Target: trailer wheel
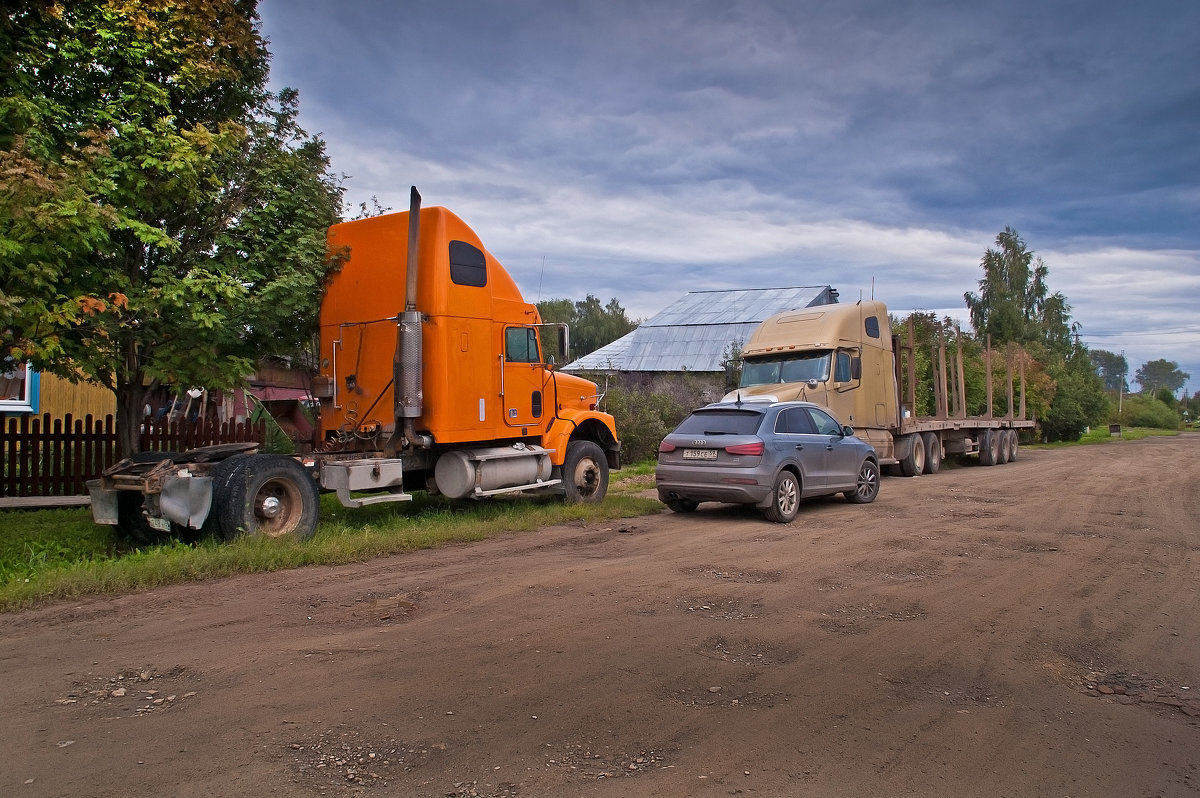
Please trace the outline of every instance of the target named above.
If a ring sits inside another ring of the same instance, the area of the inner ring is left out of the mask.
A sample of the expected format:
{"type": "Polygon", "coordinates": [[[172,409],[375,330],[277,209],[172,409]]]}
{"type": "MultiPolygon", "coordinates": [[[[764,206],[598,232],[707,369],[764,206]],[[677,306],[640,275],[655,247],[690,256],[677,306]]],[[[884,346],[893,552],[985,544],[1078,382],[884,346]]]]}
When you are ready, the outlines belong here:
{"type": "Polygon", "coordinates": [[[1006,429],[994,430],[995,446],[996,452],[995,461],[997,465],[1001,465],[1006,464],[1009,460],[1009,439],[1008,434],[1009,430],[1006,429]]]}
{"type": "Polygon", "coordinates": [[[302,541],[311,538],[315,531],[318,518],[318,490],[315,482],[299,462],[284,455],[250,455],[231,465],[223,487],[213,492],[222,536],[229,540],[241,535],[278,538],[287,537],[302,541]]]}
{"type": "Polygon", "coordinates": [[[919,433],[909,436],[911,442],[909,453],[898,462],[903,476],[910,477],[919,476],[924,472],[926,461],[926,456],[924,440],[919,433]]]}
{"type": "Polygon", "coordinates": [[[995,431],[989,429],[985,429],[980,437],[978,452],[979,461],[981,465],[987,466],[991,466],[997,463],[999,444],[999,438],[995,431]]]}
{"type": "Polygon", "coordinates": [[[923,437],[926,453],[924,469],[924,473],[930,475],[938,473],[943,458],[942,445],[937,433],[933,432],[925,432],[923,437]]]}
{"type": "Polygon", "coordinates": [[[568,444],[562,471],[563,484],[566,501],[574,503],[593,503],[602,501],[606,495],[609,479],[608,464],[603,451],[597,443],[589,440],[575,440],[568,444]]]}
{"type": "Polygon", "coordinates": [[[767,520],[777,523],[789,523],[794,520],[798,512],[801,489],[797,477],[792,471],[783,470],[777,476],[771,493],[769,506],[763,511],[767,520]]]}
{"type": "Polygon", "coordinates": [[[880,470],[878,465],[874,460],[865,459],[859,469],[856,488],[852,490],[845,491],[844,495],[849,502],[857,504],[864,504],[873,502],[878,495],[880,487],[880,470]]]}
{"type": "Polygon", "coordinates": [[[1017,460],[1019,447],[1019,435],[1016,429],[1010,429],[1007,433],[1008,459],[1010,463],[1017,460]]]}

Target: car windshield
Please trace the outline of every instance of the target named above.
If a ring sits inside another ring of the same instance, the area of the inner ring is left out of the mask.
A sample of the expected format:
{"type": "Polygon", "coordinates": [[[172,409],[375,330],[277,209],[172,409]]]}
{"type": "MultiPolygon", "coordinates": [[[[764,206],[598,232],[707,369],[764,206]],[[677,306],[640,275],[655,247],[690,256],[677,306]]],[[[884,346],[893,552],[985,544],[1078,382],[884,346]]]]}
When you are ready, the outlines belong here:
{"type": "Polygon", "coordinates": [[[755,433],[763,417],[761,412],[750,410],[723,409],[709,411],[701,410],[695,412],[683,421],[675,430],[675,434],[698,435],[749,435],[755,433]]]}
{"type": "Polygon", "coordinates": [[[767,384],[806,382],[810,380],[824,381],[828,378],[830,359],[830,353],[825,351],[747,358],[743,362],[739,387],[748,387],[767,384]]]}

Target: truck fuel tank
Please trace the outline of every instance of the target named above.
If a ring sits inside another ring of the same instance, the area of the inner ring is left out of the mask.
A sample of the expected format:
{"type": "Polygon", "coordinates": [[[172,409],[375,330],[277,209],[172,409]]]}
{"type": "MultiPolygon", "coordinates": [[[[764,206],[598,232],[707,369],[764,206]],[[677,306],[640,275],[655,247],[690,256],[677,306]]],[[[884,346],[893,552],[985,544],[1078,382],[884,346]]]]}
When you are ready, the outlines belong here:
{"type": "Polygon", "coordinates": [[[480,449],[465,449],[448,452],[439,458],[434,468],[434,478],[439,491],[452,499],[509,492],[515,489],[529,489],[557,484],[558,480],[550,480],[552,465],[549,454],[554,450],[532,445],[518,443],[508,447],[495,447],[480,449]]]}

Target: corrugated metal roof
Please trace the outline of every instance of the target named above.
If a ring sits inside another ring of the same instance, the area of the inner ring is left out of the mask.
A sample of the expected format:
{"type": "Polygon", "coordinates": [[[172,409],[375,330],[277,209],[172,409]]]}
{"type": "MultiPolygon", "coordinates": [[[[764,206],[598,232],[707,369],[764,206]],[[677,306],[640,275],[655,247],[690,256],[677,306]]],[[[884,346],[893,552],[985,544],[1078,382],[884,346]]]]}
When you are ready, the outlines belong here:
{"type": "Polygon", "coordinates": [[[668,372],[689,371],[707,372],[722,371],[722,364],[734,344],[744,344],[758,324],[771,315],[788,310],[836,302],[836,292],[829,286],[799,287],[690,292],[622,338],[564,367],[567,371],[607,370],[668,372]]]}

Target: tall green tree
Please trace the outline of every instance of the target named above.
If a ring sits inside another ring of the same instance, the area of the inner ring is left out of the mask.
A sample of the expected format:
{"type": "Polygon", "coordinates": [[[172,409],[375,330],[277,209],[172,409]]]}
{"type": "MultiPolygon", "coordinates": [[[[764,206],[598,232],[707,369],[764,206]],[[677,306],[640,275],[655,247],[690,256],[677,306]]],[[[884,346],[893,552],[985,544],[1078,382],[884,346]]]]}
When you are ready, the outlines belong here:
{"type": "Polygon", "coordinates": [[[1128,362],[1124,355],[1100,349],[1090,349],[1089,355],[1107,391],[1128,391],[1128,362]]]}
{"type": "Polygon", "coordinates": [[[1070,349],[1069,306],[1061,292],[1050,293],[1046,282],[1049,270],[1045,263],[1030,250],[1015,229],[1007,227],[995,238],[996,248],[989,248],[980,262],[985,276],[979,281],[979,293],[968,292],[964,295],[974,332],[982,341],[989,336],[994,344],[1012,342],[1024,344],[1034,341],[1041,341],[1064,356],[1070,349]]]}
{"type": "Polygon", "coordinates": [[[1139,384],[1143,392],[1152,394],[1161,389],[1166,389],[1173,394],[1179,391],[1190,377],[1188,373],[1181,371],[1176,362],[1163,359],[1158,359],[1145,363],[1136,370],[1135,379],[1139,384]]]}
{"type": "Polygon", "coordinates": [[[0,17],[0,339],[0,354],[59,375],[103,383],[115,392],[123,451],[137,451],[140,415],[146,393],[161,383],[224,389],[242,382],[262,355],[289,351],[311,340],[324,276],[335,264],[326,258],[325,229],[338,218],[343,188],[331,174],[323,143],[297,126],[297,93],[267,91],[269,55],[258,25],[257,0],[13,0],[0,17]]]}
{"type": "Polygon", "coordinates": [[[544,322],[567,323],[571,331],[571,359],[578,359],[633,331],[638,325],[629,319],[624,308],[615,297],[603,306],[597,297],[589,294],[584,300],[573,302],[567,299],[555,299],[542,301],[536,304],[544,322]]]}
{"type": "Polygon", "coordinates": [[[993,345],[1011,343],[1018,344],[1037,366],[1026,366],[1026,373],[1044,374],[1049,380],[1043,386],[1031,380],[1029,398],[1032,406],[1042,410],[1040,417],[1043,432],[1049,440],[1077,440],[1089,424],[1099,423],[1107,409],[1102,382],[1087,349],[1078,342],[1077,328],[1071,322],[1069,302],[1061,292],[1051,293],[1048,286],[1049,267],[1029,249],[1015,229],[1007,227],[995,239],[996,247],[987,250],[980,264],[984,274],[977,293],[967,292],[964,296],[976,336],[982,341],[989,337],[993,345]]]}

